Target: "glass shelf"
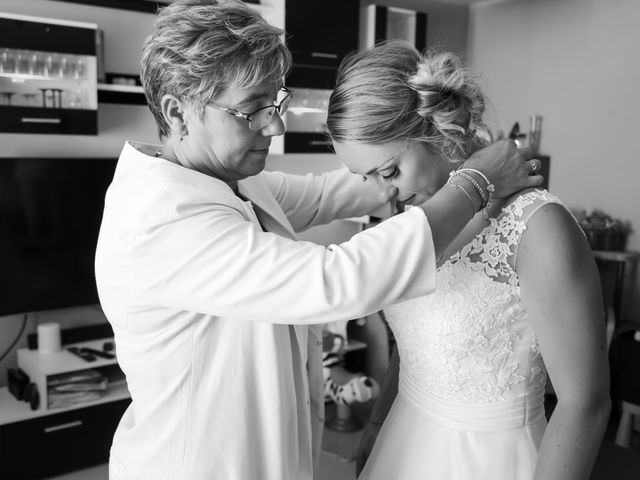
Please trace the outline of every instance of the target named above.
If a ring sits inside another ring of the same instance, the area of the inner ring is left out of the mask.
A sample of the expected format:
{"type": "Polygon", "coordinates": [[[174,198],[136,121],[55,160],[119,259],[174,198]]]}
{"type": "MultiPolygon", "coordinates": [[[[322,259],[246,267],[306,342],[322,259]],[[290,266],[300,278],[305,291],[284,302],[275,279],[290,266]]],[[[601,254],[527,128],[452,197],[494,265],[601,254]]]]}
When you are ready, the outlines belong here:
{"type": "Polygon", "coordinates": [[[96,57],[89,55],[79,55],[32,50],[25,50],[9,48],[0,48],[0,106],[54,108],[89,110],[97,110],[96,75],[96,57]]]}
{"type": "Polygon", "coordinates": [[[0,12],[0,133],[97,134],[97,111],[98,105],[97,88],[96,24],[0,12]]]}

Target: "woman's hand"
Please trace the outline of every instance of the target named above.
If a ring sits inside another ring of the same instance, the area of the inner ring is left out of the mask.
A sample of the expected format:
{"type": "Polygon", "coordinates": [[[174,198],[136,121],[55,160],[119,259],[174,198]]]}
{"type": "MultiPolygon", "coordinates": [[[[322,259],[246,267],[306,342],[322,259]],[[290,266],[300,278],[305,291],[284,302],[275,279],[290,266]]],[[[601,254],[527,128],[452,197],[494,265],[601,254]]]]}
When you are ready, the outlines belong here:
{"type": "Polygon", "coordinates": [[[506,197],[520,190],[541,185],[544,178],[538,174],[541,164],[537,159],[525,160],[521,151],[518,150],[514,141],[509,139],[505,139],[496,142],[472,154],[468,160],[464,163],[463,168],[472,168],[481,171],[495,187],[494,197],[499,198],[506,197]]]}
{"type": "MultiPolygon", "coordinates": [[[[480,189],[488,187],[480,175],[474,174],[476,178],[475,183],[465,180],[459,185],[454,185],[448,182],[426,202],[418,207],[423,209],[428,218],[437,258],[460,232],[464,226],[488,200],[489,192],[480,193],[480,189]]],[[[537,186],[542,183],[543,177],[535,173],[539,171],[541,162],[537,160],[524,161],[513,140],[500,140],[476,152],[463,164],[463,168],[480,171],[494,187],[492,195],[497,198],[503,198],[523,189],[537,186]]]]}

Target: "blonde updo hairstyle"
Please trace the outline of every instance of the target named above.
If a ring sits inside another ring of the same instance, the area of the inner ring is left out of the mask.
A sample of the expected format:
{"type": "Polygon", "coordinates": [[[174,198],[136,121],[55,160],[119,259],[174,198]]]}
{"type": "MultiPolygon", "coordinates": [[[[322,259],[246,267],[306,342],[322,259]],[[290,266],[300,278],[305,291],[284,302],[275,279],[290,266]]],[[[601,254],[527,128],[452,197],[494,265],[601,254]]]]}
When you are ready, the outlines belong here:
{"type": "Polygon", "coordinates": [[[449,160],[464,159],[486,138],[487,130],[482,120],[484,109],[484,98],[477,83],[455,54],[430,51],[422,55],[409,43],[397,40],[380,43],[369,49],[352,53],[342,63],[339,69],[335,88],[331,95],[328,109],[327,130],[332,141],[342,143],[380,144],[400,139],[419,140],[449,160]]]}
{"type": "Polygon", "coordinates": [[[171,94],[194,105],[201,119],[207,105],[228,87],[249,88],[267,80],[279,82],[286,76],[292,65],[291,56],[282,39],[283,31],[271,25],[256,12],[238,0],[177,0],[159,11],[152,34],[147,38],[143,47],[141,63],[141,79],[149,107],[156,121],[160,137],[170,136],[170,129],[161,111],[161,99],[166,94],[171,94]]]}

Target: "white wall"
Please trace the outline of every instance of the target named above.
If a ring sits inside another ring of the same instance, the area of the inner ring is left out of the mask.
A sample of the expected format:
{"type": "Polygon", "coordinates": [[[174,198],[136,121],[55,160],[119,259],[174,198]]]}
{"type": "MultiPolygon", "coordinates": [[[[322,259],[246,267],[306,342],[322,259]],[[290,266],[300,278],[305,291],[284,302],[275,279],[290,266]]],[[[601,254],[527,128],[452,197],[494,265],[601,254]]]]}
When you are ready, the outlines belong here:
{"type": "MultiPolygon", "coordinates": [[[[628,249],[640,250],[640,211],[638,141],[640,102],[640,27],[640,2],[633,0],[511,0],[476,4],[471,7],[469,45],[471,62],[475,70],[480,72],[487,96],[491,100],[490,117],[494,127],[507,131],[516,120],[527,129],[529,114],[543,115],[541,152],[551,155],[550,190],[562,198],[570,207],[591,209],[600,208],[614,216],[630,220],[636,231],[630,238],[628,249]]],[[[631,286],[626,296],[626,315],[640,318],[639,281],[631,275],[631,286]]]]}

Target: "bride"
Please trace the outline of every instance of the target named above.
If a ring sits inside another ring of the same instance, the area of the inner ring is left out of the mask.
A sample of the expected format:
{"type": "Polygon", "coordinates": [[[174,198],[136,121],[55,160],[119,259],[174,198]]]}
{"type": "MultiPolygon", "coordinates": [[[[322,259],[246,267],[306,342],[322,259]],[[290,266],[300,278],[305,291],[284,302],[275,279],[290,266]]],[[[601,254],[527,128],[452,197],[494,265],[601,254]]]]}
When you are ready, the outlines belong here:
{"type": "MultiPolygon", "coordinates": [[[[484,207],[438,260],[437,289],[433,295],[403,302],[384,310],[397,342],[400,358],[398,392],[359,479],[502,480],[587,479],[607,424],[610,407],[601,286],[591,250],[573,217],[557,197],[543,190],[526,190],[502,200],[483,198],[484,207]],[[547,370],[559,401],[547,425],[543,403],[547,370]]],[[[454,55],[436,52],[423,55],[404,42],[390,41],[351,56],[341,67],[330,102],[327,125],[337,155],[355,173],[383,188],[397,188],[399,200],[420,203],[457,176],[471,177],[466,169],[458,168],[471,153],[485,144],[484,99],[475,80],[454,55]]],[[[462,185],[474,210],[474,197],[462,185]]]]}

